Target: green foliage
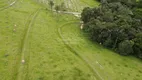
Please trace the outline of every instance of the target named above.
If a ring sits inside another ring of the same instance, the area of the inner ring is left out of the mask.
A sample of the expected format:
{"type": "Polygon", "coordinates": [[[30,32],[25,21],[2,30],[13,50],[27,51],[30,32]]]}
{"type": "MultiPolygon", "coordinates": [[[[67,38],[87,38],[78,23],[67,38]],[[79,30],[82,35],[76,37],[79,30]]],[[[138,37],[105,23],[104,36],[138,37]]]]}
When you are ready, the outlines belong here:
{"type": "Polygon", "coordinates": [[[136,56],[137,54],[139,58],[142,58],[142,32],[138,34],[137,34],[135,39],[134,40],[135,43],[134,48],[135,52],[137,52],[136,56]]]}
{"type": "Polygon", "coordinates": [[[118,52],[119,50],[120,54],[124,55],[128,55],[132,53],[133,53],[133,48],[134,42],[132,41],[126,40],[124,41],[119,43],[118,52]]]}
{"type": "Polygon", "coordinates": [[[55,9],[58,14],[59,9],[60,11],[60,6],[58,5],[56,5],[55,8],[55,9]]]}
{"type": "Polygon", "coordinates": [[[101,43],[106,47],[112,48],[113,49],[119,52],[120,54],[125,55],[129,55],[133,53],[133,54],[139,56],[139,54],[141,59],[142,55],[142,54],[140,54],[142,50],[140,44],[141,46],[141,39],[142,37],[136,35],[139,34],[142,32],[142,30],[141,15],[140,17],[136,17],[138,16],[136,12],[133,12],[132,5],[135,4],[135,0],[128,0],[130,1],[124,0],[115,0],[117,1],[111,0],[106,0],[108,1],[102,0],[104,2],[99,6],[101,7],[95,8],[84,8],[84,9],[81,15],[83,16],[81,18],[83,22],[84,20],[84,31],[85,31],[91,34],[90,35],[91,39],[99,43],[101,43]],[[138,52],[136,51],[139,50],[138,52]],[[138,43],[139,45],[137,45],[138,43]]]}
{"type": "Polygon", "coordinates": [[[100,1],[102,4],[107,3],[111,3],[114,2],[112,3],[119,2],[122,4],[132,8],[136,5],[136,0],[97,0],[100,1]]]}
{"type": "Polygon", "coordinates": [[[51,8],[51,11],[54,5],[54,2],[51,0],[49,2],[49,4],[51,8]]]}
{"type": "Polygon", "coordinates": [[[80,15],[82,15],[81,19],[85,22],[83,23],[89,22],[90,17],[91,19],[92,14],[91,13],[92,9],[88,7],[87,7],[83,9],[83,13],[80,15]],[[88,15],[89,15],[89,16],[88,17],[88,15]]]}
{"type": "Polygon", "coordinates": [[[135,14],[135,18],[141,19],[142,21],[142,9],[141,8],[139,9],[140,8],[133,10],[134,14],[135,14]]]}
{"type": "Polygon", "coordinates": [[[137,3],[137,7],[142,8],[142,0],[139,0],[137,3]]]}

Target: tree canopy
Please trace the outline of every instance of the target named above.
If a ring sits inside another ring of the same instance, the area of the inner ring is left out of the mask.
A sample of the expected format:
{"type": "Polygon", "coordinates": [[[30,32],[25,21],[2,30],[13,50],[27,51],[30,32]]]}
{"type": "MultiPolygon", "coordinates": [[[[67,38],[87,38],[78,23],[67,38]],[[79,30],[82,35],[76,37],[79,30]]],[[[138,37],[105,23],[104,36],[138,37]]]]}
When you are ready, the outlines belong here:
{"type": "Polygon", "coordinates": [[[140,16],[138,17],[137,18],[138,14],[135,12],[134,12],[136,8],[136,1],[134,0],[98,0],[102,3],[99,7],[95,8],[91,8],[87,7],[83,9],[82,16],[81,18],[84,23],[84,31],[89,33],[92,40],[102,44],[104,46],[112,49],[123,55],[135,55],[139,57],[140,58],[142,58],[142,21],[140,16]]]}

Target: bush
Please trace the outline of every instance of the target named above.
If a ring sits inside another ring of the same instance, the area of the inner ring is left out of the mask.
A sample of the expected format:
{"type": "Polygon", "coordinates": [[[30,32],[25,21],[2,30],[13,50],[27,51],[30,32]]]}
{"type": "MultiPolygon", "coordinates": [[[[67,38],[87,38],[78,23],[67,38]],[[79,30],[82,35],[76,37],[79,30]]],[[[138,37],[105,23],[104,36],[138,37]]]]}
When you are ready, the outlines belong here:
{"type": "Polygon", "coordinates": [[[129,55],[133,53],[133,48],[134,42],[132,41],[126,40],[124,41],[123,41],[120,43],[119,44],[118,50],[121,55],[129,55]]]}

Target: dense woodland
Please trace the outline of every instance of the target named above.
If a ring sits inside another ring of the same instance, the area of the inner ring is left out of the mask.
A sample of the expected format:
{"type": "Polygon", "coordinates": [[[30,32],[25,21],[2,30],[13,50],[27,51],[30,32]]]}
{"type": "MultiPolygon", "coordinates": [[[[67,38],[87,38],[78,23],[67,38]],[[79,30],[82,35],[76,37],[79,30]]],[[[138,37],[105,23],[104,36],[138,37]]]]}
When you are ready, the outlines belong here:
{"type": "Polygon", "coordinates": [[[84,23],[84,31],[88,33],[89,33],[90,38],[94,41],[99,43],[108,48],[112,49],[122,55],[132,55],[142,59],[142,0],[141,1],[131,0],[97,0],[101,2],[100,6],[96,8],[90,8],[88,7],[84,8],[84,9],[81,15],[83,16],[81,18],[84,23]]]}

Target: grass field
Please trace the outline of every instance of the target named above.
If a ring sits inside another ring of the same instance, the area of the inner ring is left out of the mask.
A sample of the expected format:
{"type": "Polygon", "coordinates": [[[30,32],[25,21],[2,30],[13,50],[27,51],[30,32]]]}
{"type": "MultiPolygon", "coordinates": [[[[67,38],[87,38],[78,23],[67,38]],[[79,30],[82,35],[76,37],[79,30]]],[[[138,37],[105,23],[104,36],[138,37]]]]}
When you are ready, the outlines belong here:
{"type": "MultiPolygon", "coordinates": [[[[0,80],[142,80],[142,62],[134,57],[127,57],[121,56],[107,49],[106,49],[99,45],[90,41],[80,29],[79,19],[72,15],[66,14],[58,14],[54,12],[45,9],[45,5],[49,3],[45,0],[38,1],[36,0],[17,0],[17,2],[11,6],[4,9],[3,8],[7,6],[15,0],[11,0],[9,4],[7,0],[0,0],[0,10],[1,8],[0,15],[0,80]],[[26,60],[24,64],[21,63],[22,60],[26,60]]],[[[68,11],[72,11],[81,12],[82,8],[88,6],[92,7],[95,5],[96,7],[99,3],[95,2],[94,0],[55,0],[56,4],[61,4],[62,1],[67,5],[71,4],[68,11]]]]}
{"type": "Polygon", "coordinates": [[[142,66],[142,62],[139,60],[135,58],[130,56],[128,57],[119,55],[114,52],[111,51],[102,47],[97,44],[90,41],[89,41],[87,37],[84,36],[87,35],[80,31],[80,29],[77,24],[71,24],[73,23],[69,24],[68,24],[61,27],[61,31],[64,39],[66,39],[68,44],[69,45],[79,54],[85,59],[88,61],[88,65],[89,63],[92,67],[92,68],[96,69],[96,70],[104,79],[105,80],[141,80],[142,78],[142,72],[141,70],[142,66]],[[69,25],[71,26],[66,26],[69,25]]]}

